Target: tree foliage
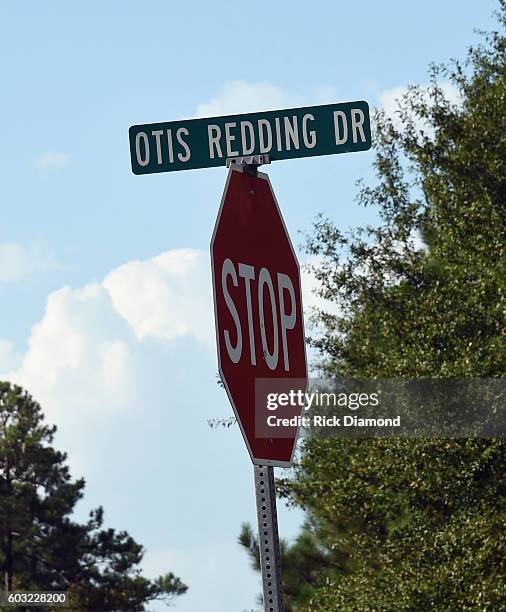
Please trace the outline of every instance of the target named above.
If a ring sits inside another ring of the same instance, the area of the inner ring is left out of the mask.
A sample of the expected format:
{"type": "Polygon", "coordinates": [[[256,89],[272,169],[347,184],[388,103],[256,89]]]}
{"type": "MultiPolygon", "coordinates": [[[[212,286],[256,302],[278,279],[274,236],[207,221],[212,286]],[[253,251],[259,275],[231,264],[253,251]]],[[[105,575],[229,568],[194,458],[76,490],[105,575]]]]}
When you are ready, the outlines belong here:
{"type": "MultiPolygon", "coordinates": [[[[339,305],[339,314],[314,313],[319,332],[312,341],[320,356],[318,365],[322,375],[366,378],[442,378],[503,377],[506,369],[506,38],[506,2],[501,0],[497,31],[486,35],[483,44],[469,50],[466,61],[432,67],[429,88],[412,87],[400,102],[398,117],[393,120],[380,111],[375,114],[375,167],[379,181],[375,187],[360,185],[359,204],[378,207],[381,223],[345,233],[328,219],[318,218],[307,251],[318,259],[313,271],[319,282],[321,296],[339,305]],[[459,102],[446,100],[441,81],[449,81],[459,93],[459,102]]],[[[502,439],[386,439],[326,440],[310,438],[303,444],[293,477],[277,482],[282,496],[307,512],[307,523],[300,537],[309,540],[325,561],[316,560],[307,575],[301,573],[297,592],[288,596],[291,611],[506,610],[506,445],[502,439]]],[[[306,550],[297,554],[298,540],[283,557],[287,588],[293,568],[312,559],[306,550]]]]}
{"type": "Polygon", "coordinates": [[[100,610],[104,612],[120,610],[143,611],[149,601],[159,599],[168,602],[175,596],[183,594],[188,588],[171,572],[151,581],[142,576],[138,567],[145,551],[127,532],[103,528],[103,509],[99,507],[91,512],[88,522],[81,524],[71,518],[76,503],[83,497],[85,479],[72,480],[66,462],[66,455],[51,446],[56,428],[45,423],[41,408],[26,391],[7,382],[0,382],[0,572],[10,590],[70,591],[71,608],[80,612],[100,610]]]}

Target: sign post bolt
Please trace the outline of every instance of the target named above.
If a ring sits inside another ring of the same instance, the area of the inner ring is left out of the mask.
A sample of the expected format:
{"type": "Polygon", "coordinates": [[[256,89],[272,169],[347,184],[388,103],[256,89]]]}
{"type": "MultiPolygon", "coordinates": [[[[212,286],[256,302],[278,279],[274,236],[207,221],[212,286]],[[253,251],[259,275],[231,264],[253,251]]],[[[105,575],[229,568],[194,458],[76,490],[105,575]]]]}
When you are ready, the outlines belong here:
{"type": "Polygon", "coordinates": [[[254,471],[257,511],[258,525],[258,540],[261,564],[264,606],[265,612],[284,612],[280,553],[277,518],[274,473],[272,466],[254,465],[254,471]]]}

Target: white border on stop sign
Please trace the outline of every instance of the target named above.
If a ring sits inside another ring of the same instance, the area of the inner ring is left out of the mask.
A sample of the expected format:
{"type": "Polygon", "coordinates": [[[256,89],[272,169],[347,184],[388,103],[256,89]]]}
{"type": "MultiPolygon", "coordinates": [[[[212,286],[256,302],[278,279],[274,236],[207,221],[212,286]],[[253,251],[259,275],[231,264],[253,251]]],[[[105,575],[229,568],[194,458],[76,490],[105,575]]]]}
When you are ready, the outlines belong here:
{"type": "MultiPolygon", "coordinates": [[[[300,425],[297,428],[296,434],[291,456],[289,462],[266,459],[255,458],[253,454],[246,436],[233,399],[222,371],[219,344],[220,339],[219,337],[215,280],[213,250],[214,243],[232,172],[239,172],[244,173],[243,165],[231,164],[229,170],[215,224],[210,245],[212,279],[215,321],[216,345],[217,352],[219,373],[239,426],[249,454],[253,464],[281,467],[291,467],[297,443],[300,425]]],[[[297,267],[299,278],[299,292],[301,316],[301,322],[304,341],[303,345],[304,355],[304,361],[307,381],[307,361],[305,339],[304,314],[302,298],[302,291],[300,275],[300,266],[287,229],[275,194],[271,184],[269,176],[265,173],[257,171],[257,177],[267,181],[280,219],[297,267]]]]}

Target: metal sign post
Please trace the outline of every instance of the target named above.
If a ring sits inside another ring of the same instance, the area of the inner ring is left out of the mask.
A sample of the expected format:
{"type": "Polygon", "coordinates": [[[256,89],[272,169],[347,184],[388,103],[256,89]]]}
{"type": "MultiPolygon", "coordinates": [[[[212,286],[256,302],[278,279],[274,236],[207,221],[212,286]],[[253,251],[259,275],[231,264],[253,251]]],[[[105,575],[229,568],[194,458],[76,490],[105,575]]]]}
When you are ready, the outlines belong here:
{"type": "Polygon", "coordinates": [[[254,472],[258,525],[258,538],[262,576],[264,606],[265,612],[280,612],[284,611],[279,540],[278,531],[274,473],[273,467],[254,465],[254,472]]]}

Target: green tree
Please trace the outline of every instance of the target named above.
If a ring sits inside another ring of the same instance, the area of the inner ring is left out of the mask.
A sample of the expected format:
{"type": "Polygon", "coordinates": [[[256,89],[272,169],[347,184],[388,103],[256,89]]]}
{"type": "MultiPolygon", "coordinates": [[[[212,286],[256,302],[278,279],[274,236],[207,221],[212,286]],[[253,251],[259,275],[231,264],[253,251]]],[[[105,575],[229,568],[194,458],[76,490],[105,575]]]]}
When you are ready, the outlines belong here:
{"type": "MultiPolygon", "coordinates": [[[[500,1],[499,30],[486,35],[483,44],[469,50],[466,62],[432,67],[430,88],[413,87],[402,99],[396,121],[377,111],[375,118],[375,166],[379,181],[375,187],[361,186],[358,199],[362,205],[379,207],[380,225],[343,232],[328,219],[318,219],[307,250],[319,260],[314,272],[320,283],[320,296],[339,304],[339,315],[317,312],[314,318],[320,332],[312,342],[320,354],[318,365],[322,375],[379,378],[428,378],[503,377],[506,370],[506,38],[506,1],[500,1]],[[452,104],[445,96],[440,81],[448,79],[459,92],[460,102],[452,104]]],[[[309,537],[326,561],[323,570],[319,560],[313,564],[313,574],[301,575],[298,594],[288,597],[291,611],[506,610],[506,446],[503,439],[309,439],[303,443],[293,477],[277,482],[281,496],[308,512],[303,537],[309,537]]],[[[311,560],[306,551],[294,554],[298,541],[282,559],[288,576],[298,564],[311,560]]],[[[242,542],[253,552],[255,540],[242,542]]]]}
{"type": "MultiPolygon", "coordinates": [[[[283,574],[284,612],[295,612],[296,610],[307,609],[315,589],[324,585],[334,574],[345,570],[346,555],[331,554],[320,545],[309,525],[306,524],[294,543],[290,544],[285,540],[280,540],[280,552],[283,563],[282,570],[283,574]]],[[[257,537],[249,523],[243,523],[238,543],[247,550],[254,569],[260,570],[260,554],[257,537]]],[[[259,595],[259,605],[264,600],[259,595]]]]}
{"type": "Polygon", "coordinates": [[[168,602],[175,596],[183,594],[188,588],[171,572],[151,581],[142,576],[138,568],[145,550],[125,532],[102,528],[104,510],[100,507],[91,512],[88,522],[80,524],[71,519],[75,504],[82,498],[85,484],[84,479],[73,480],[66,465],[66,455],[51,446],[56,428],[46,424],[40,407],[25,390],[6,382],[0,382],[0,566],[1,578],[8,590],[53,590],[70,591],[72,609],[82,611],[143,611],[148,602],[156,599],[168,602]]]}

